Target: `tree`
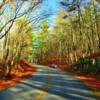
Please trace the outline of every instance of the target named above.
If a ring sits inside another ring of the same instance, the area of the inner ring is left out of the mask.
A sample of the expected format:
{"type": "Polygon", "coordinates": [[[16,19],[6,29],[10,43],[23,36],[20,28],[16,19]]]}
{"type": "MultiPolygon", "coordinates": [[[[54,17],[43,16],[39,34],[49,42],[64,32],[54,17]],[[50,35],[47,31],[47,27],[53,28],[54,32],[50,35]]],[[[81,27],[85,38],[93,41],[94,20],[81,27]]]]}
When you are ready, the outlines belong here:
{"type": "Polygon", "coordinates": [[[41,0],[33,1],[32,2],[32,3],[29,7],[29,8],[21,12],[21,10],[24,4],[27,0],[20,0],[22,1],[14,0],[16,1],[12,0],[3,0],[0,5],[0,9],[1,7],[0,12],[1,12],[0,16],[0,20],[1,20],[3,16],[5,21],[6,22],[2,22],[2,20],[0,24],[3,26],[0,26],[0,40],[2,38],[7,34],[8,34],[16,19],[17,19],[30,13],[30,10],[32,14],[32,12],[36,6],[40,3],[41,3],[41,0]],[[6,27],[6,31],[5,29],[6,27]]]}
{"type": "MultiPolygon", "coordinates": [[[[49,36],[49,33],[48,33],[48,22],[47,21],[43,21],[43,23],[39,26],[40,27],[40,32],[38,32],[35,39],[35,47],[34,50],[36,50],[36,56],[38,59],[39,63],[41,60],[46,59],[47,56],[47,47],[48,45],[47,46],[48,36],[49,36]]],[[[35,52],[35,51],[34,52],[35,52]]]]}
{"type": "Polygon", "coordinates": [[[3,62],[2,71],[0,75],[1,75],[1,77],[7,76],[6,77],[10,76],[12,69],[15,68],[18,70],[18,66],[20,65],[20,61],[23,60],[27,59],[30,60],[29,56],[32,55],[33,50],[32,52],[33,45],[32,45],[34,37],[33,33],[33,29],[28,23],[27,19],[25,17],[20,19],[15,23],[15,30],[6,35],[4,42],[4,47],[3,62]]]}

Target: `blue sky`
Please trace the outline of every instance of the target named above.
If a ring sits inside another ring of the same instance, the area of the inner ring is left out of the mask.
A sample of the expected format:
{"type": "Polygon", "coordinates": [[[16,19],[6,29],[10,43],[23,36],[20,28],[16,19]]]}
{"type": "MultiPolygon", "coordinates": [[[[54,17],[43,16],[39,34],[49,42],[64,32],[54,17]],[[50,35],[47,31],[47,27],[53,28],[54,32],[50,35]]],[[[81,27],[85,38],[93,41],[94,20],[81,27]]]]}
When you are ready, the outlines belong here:
{"type": "Polygon", "coordinates": [[[52,21],[56,16],[59,10],[59,7],[58,0],[46,0],[45,4],[44,4],[43,8],[46,9],[51,12],[51,17],[48,18],[49,23],[53,22],[52,21]],[[45,7],[45,5],[46,5],[46,6],[45,7]]]}
{"type": "Polygon", "coordinates": [[[49,23],[50,24],[51,24],[53,20],[56,16],[59,10],[59,5],[58,1],[60,0],[44,0],[44,1],[35,13],[37,13],[35,14],[42,16],[40,15],[41,13],[46,14],[46,13],[50,14],[49,18],[48,16],[47,19],[49,23]]]}
{"type": "MultiPolygon", "coordinates": [[[[63,8],[60,4],[59,2],[61,1],[65,1],[66,3],[66,0],[44,0],[43,4],[41,5],[40,9],[38,8],[39,9],[39,13],[44,12],[45,13],[49,13],[51,16],[47,18],[49,23],[50,25],[56,17],[57,13],[58,15],[59,10],[63,8]]],[[[91,1],[89,0],[83,0],[84,2],[85,3],[91,1]]],[[[71,1],[72,0],[70,0],[70,1],[71,1]]],[[[36,11],[36,13],[37,13],[37,12],[36,11]]]]}
{"type": "MultiPolygon", "coordinates": [[[[61,6],[59,2],[62,1],[67,1],[65,0],[43,0],[43,2],[37,9],[37,11],[36,9],[33,16],[40,16],[47,13],[51,16],[46,17],[47,21],[48,19],[49,24],[52,24],[54,19],[56,18],[56,16],[61,8],[61,6]]],[[[30,2],[26,2],[25,4],[24,2],[24,5],[22,9],[21,10],[22,13],[23,9],[25,10],[28,9],[28,5],[30,5],[30,2]],[[27,7],[26,8],[26,6],[27,6],[27,7]]],[[[84,0],[85,2],[90,0],[84,0]]],[[[8,10],[7,12],[9,12],[8,10]]],[[[30,1],[31,1],[32,0],[30,0],[30,1]]]]}
{"type": "MultiPolygon", "coordinates": [[[[58,1],[60,0],[43,0],[43,2],[44,3],[40,4],[40,7],[39,5],[35,11],[34,10],[33,16],[40,16],[40,18],[43,14],[47,14],[47,13],[51,16],[46,17],[46,18],[48,21],[50,25],[53,21],[53,20],[56,16],[59,10],[59,5],[58,1]]],[[[23,6],[19,12],[19,14],[23,12],[28,9],[31,3],[31,0],[27,1],[25,1],[23,5],[23,6]]],[[[6,7],[5,13],[8,19],[9,16],[10,18],[11,10],[10,8],[12,7],[8,5],[10,4],[7,4],[6,7]]]]}
{"type": "Polygon", "coordinates": [[[55,14],[57,12],[58,8],[58,2],[57,4],[58,0],[45,0],[42,5],[42,11],[43,9],[48,11],[48,10],[55,14]]]}

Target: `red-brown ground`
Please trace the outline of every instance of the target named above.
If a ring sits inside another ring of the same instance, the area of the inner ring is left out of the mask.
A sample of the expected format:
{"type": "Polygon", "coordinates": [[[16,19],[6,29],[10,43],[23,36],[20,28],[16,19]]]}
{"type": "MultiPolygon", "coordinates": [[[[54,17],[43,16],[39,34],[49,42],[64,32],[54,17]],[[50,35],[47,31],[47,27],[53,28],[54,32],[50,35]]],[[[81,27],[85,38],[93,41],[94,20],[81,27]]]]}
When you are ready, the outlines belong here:
{"type": "Polygon", "coordinates": [[[100,79],[98,79],[94,76],[85,75],[81,73],[76,73],[78,72],[72,71],[68,68],[70,67],[66,68],[66,66],[62,65],[61,67],[61,65],[57,67],[58,70],[62,70],[65,71],[74,76],[78,79],[86,84],[93,89],[96,90],[96,92],[95,90],[96,95],[100,96],[100,79]]]}
{"type": "Polygon", "coordinates": [[[26,70],[22,71],[17,71],[13,70],[12,73],[12,79],[10,80],[0,80],[0,91],[1,91],[8,88],[13,86],[17,83],[24,79],[26,78],[24,77],[31,76],[35,71],[36,73],[36,68],[33,66],[32,66],[29,64],[25,62],[21,62],[24,64],[22,64],[24,69],[26,70]]]}
{"type": "Polygon", "coordinates": [[[75,77],[83,82],[93,89],[95,90],[96,95],[100,96],[100,80],[98,80],[94,77],[83,75],[82,75],[75,73],[71,72],[71,74],[75,76],[75,77]]]}
{"type": "MultiPolygon", "coordinates": [[[[59,62],[59,58],[57,57],[55,58],[53,58],[46,61],[44,61],[40,64],[50,66],[52,64],[56,64],[57,65],[56,69],[57,67],[57,70],[61,70],[67,72],[72,75],[76,77],[78,79],[86,84],[95,90],[96,90],[96,94],[100,96],[100,80],[98,77],[98,80],[96,76],[92,76],[91,74],[91,76],[83,74],[84,73],[78,73],[74,71],[71,71],[70,66],[67,64],[66,63],[64,60],[64,57],[60,63],[57,62],[59,62]]],[[[89,58],[95,58],[99,56],[100,56],[100,52],[99,54],[97,53],[93,54],[91,54],[89,58]]]]}
{"type": "MultiPolygon", "coordinates": [[[[21,61],[21,66],[26,70],[22,71],[17,72],[19,71],[15,72],[17,71],[13,70],[12,75],[13,76],[12,80],[7,80],[9,81],[5,80],[0,80],[0,91],[4,90],[5,89],[15,85],[17,83],[24,79],[26,78],[24,77],[31,76],[35,71],[36,73],[36,68],[25,62],[21,61]]],[[[77,73],[73,71],[71,71],[69,66],[67,65],[58,65],[57,70],[62,70],[67,72],[74,76],[78,79],[82,81],[86,84],[92,88],[96,90],[100,90],[100,79],[96,79],[96,77],[94,76],[90,76],[84,75],[80,73],[77,73]]],[[[98,93],[96,94],[100,96],[100,91],[95,93],[98,93]]]]}
{"type": "MultiPolygon", "coordinates": [[[[57,67],[57,70],[61,70],[69,73],[73,75],[80,80],[84,82],[90,86],[95,89],[100,89],[100,81],[99,77],[98,80],[96,76],[91,76],[93,75],[89,76],[82,73],[78,73],[74,71],[71,71],[69,64],[67,64],[66,59],[65,61],[64,57],[53,57],[51,58],[50,58],[41,62],[41,64],[51,66],[49,65],[53,64],[57,65],[56,69],[57,67]]],[[[94,53],[93,52],[90,56],[86,57],[91,59],[100,57],[100,51],[94,53]]]]}
{"type": "Polygon", "coordinates": [[[98,79],[94,76],[87,75],[73,71],[72,71],[68,68],[70,67],[66,68],[66,65],[62,65],[61,67],[61,65],[57,67],[58,70],[62,70],[65,71],[74,76],[80,80],[84,82],[93,88],[98,89],[100,89],[100,79],[98,79]]]}

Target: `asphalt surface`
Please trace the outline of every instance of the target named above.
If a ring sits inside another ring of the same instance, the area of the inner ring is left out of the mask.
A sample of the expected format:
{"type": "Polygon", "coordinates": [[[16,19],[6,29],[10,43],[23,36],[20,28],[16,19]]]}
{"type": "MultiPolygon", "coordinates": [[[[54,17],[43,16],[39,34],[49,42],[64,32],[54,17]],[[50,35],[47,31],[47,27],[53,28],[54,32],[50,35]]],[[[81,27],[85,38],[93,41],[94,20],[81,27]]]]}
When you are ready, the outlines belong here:
{"type": "Polygon", "coordinates": [[[95,94],[91,88],[85,85],[85,84],[78,80],[74,77],[64,72],[54,69],[42,66],[36,65],[37,69],[37,72],[33,75],[31,77],[27,77],[26,79],[15,85],[15,86],[5,90],[1,92],[0,93],[0,100],[100,100],[100,98],[96,96],[95,95],[95,94]]]}

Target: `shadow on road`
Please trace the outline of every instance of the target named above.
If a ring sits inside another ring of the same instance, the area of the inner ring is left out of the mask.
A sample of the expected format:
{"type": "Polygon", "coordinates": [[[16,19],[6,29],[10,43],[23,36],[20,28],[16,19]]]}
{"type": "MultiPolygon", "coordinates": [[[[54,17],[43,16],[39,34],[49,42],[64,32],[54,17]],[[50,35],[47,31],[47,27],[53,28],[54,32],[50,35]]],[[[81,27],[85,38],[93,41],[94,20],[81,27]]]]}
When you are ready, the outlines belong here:
{"type": "MultiPolygon", "coordinates": [[[[16,97],[19,98],[18,100],[36,100],[34,99],[27,99],[29,96],[29,98],[33,98],[34,97],[36,93],[33,91],[38,90],[45,91],[46,93],[62,97],[63,99],[61,100],[68,100],[66,99],[71,100],[99,100],[99,97],[95,96],[91,88],[90,88],[84,84],[73,77],[73,76],[66,74],[63,72],[51,69],[39,69],[37,73],[35,74],[37,75],[34,75],[23,81],[19,84],[18,84],[14,87],[10,89],[6,89],[8,90],[2,92],[1,94],[0,92],[0,100],[16,100],[18,99],[12,99],[16,97]],[[5,98],[8,97],[7,99],[5,98]],[[14,94],[15,93],[17,94],[14,94]]],[[[42,99],[45,100],[50,100],[48,99],[42,99]]]]}

